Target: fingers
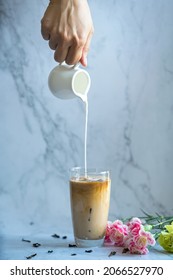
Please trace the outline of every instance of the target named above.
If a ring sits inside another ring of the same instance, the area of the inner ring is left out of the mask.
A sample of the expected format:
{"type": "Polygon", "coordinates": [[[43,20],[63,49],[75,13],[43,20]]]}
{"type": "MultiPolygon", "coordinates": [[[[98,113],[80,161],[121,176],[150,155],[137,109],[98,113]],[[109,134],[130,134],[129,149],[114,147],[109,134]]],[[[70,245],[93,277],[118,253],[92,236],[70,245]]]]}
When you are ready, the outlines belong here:
{"type": "Polygon", "coordinates": [[[58,45],[55,52],[54,57],[54,58],[57,62],[62,63],[64,61],[69,65],[73,65],[79,62],[82,55],[82,47],[78,48],[75,46],[74,45],[70,46],[63,47],[58,45]]]}
{"type": "Polygon", "coordinates": [[[50,22],[44,22],[44,24],[42,30],[42,35],[45,40],[49,40],[49,47],[53,50],[55,50],[54,57],[54,58],[57,62],[62,63],[64,60],[68,65],[73,65],[80,61],[83,66],[87,66],[87,56],[89,49],[90,44],[92,35],[92,32],[89,33],[87,40],[81,39],[72,38],[68,39],[60,35],[58,37],[58,33],[56,29],[51,30],[49,23],[50,22]]]}
{"type": "Polygon", "coordinates": [[[82,56],[82,51],[85,44],[85,40],[80,38],[81,39],[76,40],[73,43],[70,47],[67,55],[65,61],[66,63],[72,65],[70,64],[75,64],[79,62],[82,56]]]}
{"type": "Polygon", "coordinates": [[[49,46],[52,50],[56,50],[58,43],[58,41],[57,32],[55,28],[51,31],[49,41],[49,46]]]}
{"type": "Polygon", "coordinates": [[[54,54],[54,58],[57,62],[61,63],[67,60],[66,59],[66,58],[69,51],[69,46],[67,45],[59,44],[56,49],[54,54]]]}
{"type": "Polygon", "coordinates": [[[57,62],[61,62],[65,61],[67,64],[72,65],[73,65],[80,61],[82,55],[82,51],[85,44],[85,40],[81,38],[80,39],[76,36],[75,36],[71,38],[66,38],[62,36],[61,38],[62,39],[58,41],[58,45],[55,52],[54,57],[57,62]]]}
{"type": "Polygon", "coordinates": [[[73,46],[69,48],[69,51],[65,60],[66,63],[70,65],[73,65],[78,63],[79,62],[82,55],[82,46],[81,48],[77,48],[73,46]]]}
{"type": "Polygon", "coordinates": [[[47,18],[46,21],[44,17],[41,21],[41,32],[42,36],[45,40],[49,40],[50,36],[51,28],[51,23],[47,18]]]}

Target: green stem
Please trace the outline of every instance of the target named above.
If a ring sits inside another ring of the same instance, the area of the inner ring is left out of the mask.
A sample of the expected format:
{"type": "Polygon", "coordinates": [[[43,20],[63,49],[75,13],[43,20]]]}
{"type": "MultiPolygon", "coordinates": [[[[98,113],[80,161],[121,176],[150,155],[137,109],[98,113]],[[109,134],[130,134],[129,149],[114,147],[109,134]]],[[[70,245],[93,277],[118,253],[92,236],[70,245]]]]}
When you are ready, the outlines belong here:
{"type": "Polygon", "coordinates": [[[162,225],[167,224],[165,223],[169,223],[173,221],[173,217],[170,218],[160,223],[153,225],[153,229],[161,226],[162,225]]]}
{"type": "Polygon", "coordinates": [[[153,216],[149,217],[143,216],[144,217],[139,217],[139,219],[145,219],[146,221],[151,220],[158,220],[159,219],[164,220],[173,219],[173,217],[171,216],[163,217],[165,216],[153,216]]]}
{"type": "MultiPolygon", "coordinates": [[[[142,219],[148,224],[151,224],[154,230],[155,229],[160,229],[161,227],[162,226],[166,224],[167,223],[173,222],[173,216],[166,216],[168,217],[161,216],[157,215],[159,216],[154,216],[150,215],[152,216],[142,216],[137,218],[142,219]],[[156,221],[160,223],[154,224],[154,221],[155,223],[156,221]]],[[[131,220],[134,217],[132,217],[123,219],[122,220],[124,223],[131,220]]]]}
{"type": "Polygon", "coordinates": [[[154,235],[155,240],[157,240],[160,234],[160,232],[156,232],[154,235]]]}

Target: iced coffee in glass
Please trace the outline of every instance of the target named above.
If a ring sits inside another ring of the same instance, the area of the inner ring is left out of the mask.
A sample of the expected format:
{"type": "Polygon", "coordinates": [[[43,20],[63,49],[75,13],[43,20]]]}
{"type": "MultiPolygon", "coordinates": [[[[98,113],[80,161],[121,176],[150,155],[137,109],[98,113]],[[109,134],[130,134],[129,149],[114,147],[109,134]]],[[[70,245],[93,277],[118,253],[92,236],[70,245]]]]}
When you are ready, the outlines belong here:
{"type": "Polygon", "coordinates": [[[111,184],[109,171],[105,171],[94,169],[90,169],[86,170],[82,168],[78,167],[74,167],[71,171],[70,182],[70,191],[71,207],[73,227],[74,234],[76,245],[80,247],[85,247],[102,246],[104,239],[106,227],[108,217],[110,198],[110,186],[111,184]]]}

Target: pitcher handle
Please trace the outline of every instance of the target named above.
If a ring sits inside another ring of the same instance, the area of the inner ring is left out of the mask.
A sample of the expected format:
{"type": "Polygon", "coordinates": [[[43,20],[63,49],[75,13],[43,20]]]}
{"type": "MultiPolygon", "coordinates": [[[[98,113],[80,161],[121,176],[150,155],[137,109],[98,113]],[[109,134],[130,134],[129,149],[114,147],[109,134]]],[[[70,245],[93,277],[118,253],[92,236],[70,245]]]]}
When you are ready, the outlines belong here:
{"type": "Polygon", "coordinates": [[[80,63],[78,62],[72,67],[74,69],[78,69],[80,65],[80,63]]]}
{"type": "MultiPolygon", "coordinates": [[[[80,65],[80,63],[78,62],[71,67],[73,69],[78,69],[80,65]]],[[[67,65],[63,62],[59,63],[59,66],[63,65],[67,65]]]]}

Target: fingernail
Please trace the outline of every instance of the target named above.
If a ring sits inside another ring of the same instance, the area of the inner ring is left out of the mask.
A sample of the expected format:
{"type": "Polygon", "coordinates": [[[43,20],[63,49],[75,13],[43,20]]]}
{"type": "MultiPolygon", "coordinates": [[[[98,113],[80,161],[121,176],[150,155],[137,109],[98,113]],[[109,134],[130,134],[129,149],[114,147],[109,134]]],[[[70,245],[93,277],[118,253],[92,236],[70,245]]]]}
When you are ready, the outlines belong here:
{"type": "Polygon", "coordinates": [[[86,67],[87,65],[87,58],[88,57],[84,56],[84,63],[86,67]]]}

